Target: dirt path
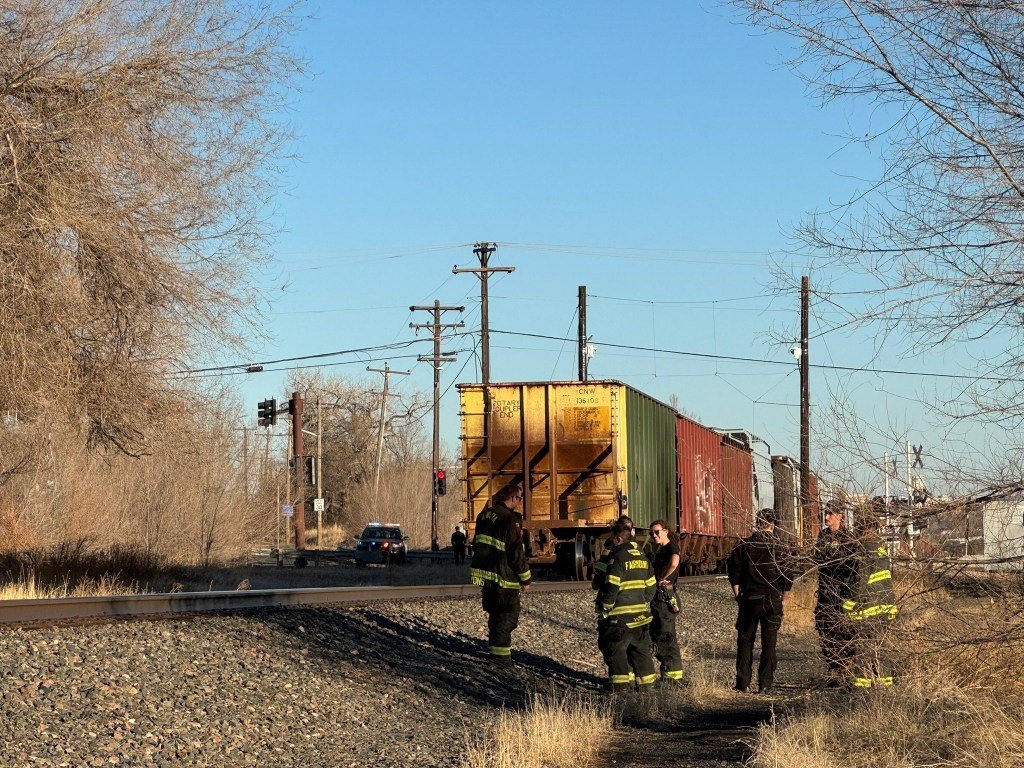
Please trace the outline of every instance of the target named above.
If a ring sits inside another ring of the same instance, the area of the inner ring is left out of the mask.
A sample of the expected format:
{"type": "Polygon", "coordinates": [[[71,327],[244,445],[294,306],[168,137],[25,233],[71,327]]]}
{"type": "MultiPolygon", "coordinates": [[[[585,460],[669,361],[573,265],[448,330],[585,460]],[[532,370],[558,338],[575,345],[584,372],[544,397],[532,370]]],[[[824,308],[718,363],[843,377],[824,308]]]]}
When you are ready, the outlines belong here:
{"type": "Polygon", "coordinates": [[[612,746],[606,751],[600,764],[601,768],[715,768],[741,765],[748,756],[759,725],[791,709],[800,707],[814,689],[821,670],[813,629],[795,628],[785,631],[779,646],[779,665],[775,692],[768,696],[730,691],[733,665],[731,650],[720,643],[696,653],[688,665],[698,679],[694,685],[680,692],[656,694],[654,703],[637,700],[623,701],[620,705],[623,723],[612,746]]]}

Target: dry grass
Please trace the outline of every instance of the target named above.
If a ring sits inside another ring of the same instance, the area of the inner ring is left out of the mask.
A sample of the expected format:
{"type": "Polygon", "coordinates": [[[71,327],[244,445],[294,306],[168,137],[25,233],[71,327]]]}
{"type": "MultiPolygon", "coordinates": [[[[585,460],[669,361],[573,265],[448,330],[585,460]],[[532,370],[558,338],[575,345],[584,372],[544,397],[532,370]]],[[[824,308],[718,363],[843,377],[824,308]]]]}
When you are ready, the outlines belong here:
{"type": "Polygon", "coordinates": [[[761,726],[750,765],[756,768],[876,768],[882,766],[901,768],[986,766],[992,768],[1008,768],[1019,765],[1024,758],[1024,716],[1018,707],[992,697],[965,691],[952,684],[929,677],[903,680],[900,686],[860,696],[837,712],[822,707],[779,722],[768,723],[761,726]]]}
{"type": "Polygon", "coordinates": [[[817,599],[817,579],[813,572],[808,572],[796,580],[791,591],[787,594],[784,606],[784,625],[790,627],[809,628],[814,629],[814,609],[817,599]]]}
{"type": "Polygon", "coordinates": [[[887,765],[896,768],[965,768],[972,766],[1007,768],[1024,762],[1024,639],[1020,621],[1021,593],[985,576],[975,580],[966,588],[937,588],[931,576],[906,571],[898,584],[902,606],[901,616],[885,641],[898,676],[895,688],[861,692],[839,700],[822,699],[809,709],[762,726],[755,741],[751,765],[757,768],[874,768],[887,765]]]}
{"type": "Polygon", "coordinates": [[[717,656],[711,659],[703,659],[684,662],[684,676],[688,684],[686,691],[691,708],[703,711],[714,709],[736,696],[732,690],[735,679],[735,661],[733,657],[717,656]]]}
{"type": "Polygon", "coordinates": [[[502,710],[489,734],[468,746],[465,768],[586,768],[594,764],[598,749],[613,727],[613,717],[608,702],[572,695],[555,698],[535,695],[524,712],[502,710]]]}
{"type": "Polygon", "coordinates": [[[33,576],[20,581],[0,584],[0,600],[21,600],[95,596],[140,594],[143,590],[136,584],[123,582],[114,577],[104,575],[97,579],[87,579],[79,582],[73,586],[67,582],[56,584],[43,584],[33,576]]]}

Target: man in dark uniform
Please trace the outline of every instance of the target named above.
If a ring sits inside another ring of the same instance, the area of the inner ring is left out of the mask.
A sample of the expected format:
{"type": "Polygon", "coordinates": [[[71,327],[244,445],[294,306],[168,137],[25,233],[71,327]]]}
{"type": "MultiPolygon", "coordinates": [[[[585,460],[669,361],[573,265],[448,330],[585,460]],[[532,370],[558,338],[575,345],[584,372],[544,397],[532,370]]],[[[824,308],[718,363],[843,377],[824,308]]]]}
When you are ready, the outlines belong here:
{"type": "Polygon", "coordinates": [[[769,508],[758,512],[758,529],[734,548],[728,559],[728,578],[738,604],[736,680],[735,690],[743,692],[750,686],[753,648],[759,626],[761,633],[761,650],[758,671],[758,693],[770,693],[777,664],[776,653],[777,635],[783,621],[783,603],[785,595],[792,587],[792,552],[774,532],[776,517],[774,510],[769,508]]]}
{"type": "Polygon", "coordinates": [[[462,531],[460,526],[457,525],[451,537],[451,543],[453,551],[455,563],[457,565],[461,565],[465,562],[467,538],[466,533],[462,531]]]}
{"type": "Polygon", "coordinates": [[[609,683],[612,691],[649,688],[657,678],[650,652],[650,638],[648,626],[651,622],[650,602],[654,594],[656,581],[650,562],[635,546],[630,537],[630,530],[625,524],[617,523],[611,528],[611,546],[596,567],[592,586],[598,590],[596,605],[598,620],[598,644],[609,670],[609,683]]]}
{"type": "Polygon", "coordinates": [[[489,659],[498,665],[511,666],[511,636],[518,623],[521,605],[520,594],[531,584],[531,573],[523,545],[520,511],[524,494],[520,485],[512,482],[493,495],[492,503],[479,514],[476,521],[471,568],[472,583],[482,586],[482,606],[488,617],[489,659]]]}
{"type": "Polygon", "coordinates": [[[817,602],[814,610],[815,624],[821,650],[829,670],[829,685],[835,686],[843,684],[849,677],[853,652],[851,624],[843,614],[842,603],[852,598],[857,587],[859,544],[845,524],[845,509],[841,502],[831,501],[825,507],[825,526],[820,532],[811,556],[818,572],[817,602]]]}
{"type": "Polygon", "coordinates": [[[860,551],[856,587],[852,598],[843,602],[841,608],[852,629],[854,651],[852,685],[857,688],[888,687],[893,685],[893,675],[882,648],[885,636],[898,612],[892,584],[892,565],[887,549],[877,533],[878,520],[872,516],[864,519],[858,527],[860,551]]]}
{"type": "Polygon", "coordinates": [[[644,548],[644,552],[651,561],[657,582],[655,594],[651,604],[652,620],[650,631],[655,657],[660,664],[662,678],[666,680],[682,681],[682,662],[676,634],[676,618],[679,611],[679,602],[676,590],[681,554],[679,546],[662,520],[655,520],[650,526],[651,539],[644,548]]]}

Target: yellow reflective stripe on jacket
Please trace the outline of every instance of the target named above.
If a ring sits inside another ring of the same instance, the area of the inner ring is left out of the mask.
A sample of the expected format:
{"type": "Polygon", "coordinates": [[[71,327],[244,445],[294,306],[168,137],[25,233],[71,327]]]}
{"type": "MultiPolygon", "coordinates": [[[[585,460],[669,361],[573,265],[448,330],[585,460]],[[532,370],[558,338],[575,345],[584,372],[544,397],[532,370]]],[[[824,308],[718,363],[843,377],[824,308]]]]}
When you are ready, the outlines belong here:
{"type": "Polygon", "coordinates": [[[505,543],[503,541],[488,535],[482,534],[475,537],[475,543],[488,545],[500,551],[505,551],[506,547],[505,543]]]}
{"type": "MultiPolygon", "coordinates": [[[[643,589],[656,584],[654,577],[652,577],[646,580],[634,580],[622,581],[620,584],[620,591],[643,589]]],[[[610,580],[613,577],[609,577],[610,580]]]]}
{"type": "Polygon", "coordinates": [[[640,613],[646,613],[649,609],[649,604],[645,603],[640,604],[619,606],[617,607],[612,607],[605,610],[605,616],[634,615],[640,613]]]}
{"type": "Polygon", "coordinates": [[[855,677],[853,681],[853,686],[860,688],[867,688],[871,687],[873,681],[871,678],[855,677]]]}
{"type": "Polygon", "coordinates": [[[518,575],[519,580],[524,583],[530,581],[532,578],[531,572],[532,571],[528,570],[524,572],[519,574],[518,575]]]}
{"type": "Polygon", "coordinates": [[[848,610],[847,614],[849,618],[855,621],[863,620],[883,616],[890,620],[894,619],[898,614],[898,607],[893,604],[880,604],[882,605],[871,606],[858,611],[848,610]]]}
{"type": "Polygon", "coordinates": [[[471,577],[473,585],[482,586],[487,582],[491,582],[496,584],[501,588],[518,590],[522,587],[519,582],[508,581],[502,578],[495,572],[471,568],[471,577]]]}
{"type": "Polygon", "coordinates": [[[872,584],[891,579],[891,572],[888,568],[871,573],[868,579],[868,584],[872,584]]]}
{"type": "Polygon", "coordinates": [[[606,583],[614,585],[620,585],[622,582],[621,578],[616,575],[612,574],[606,576],[606,583]]]}
{"type": "Polygon", "coordinates": [[[854,610],[856,603],[855,601],[847,600],[842,603],[842,610],[846,612],[850,612],[854,610]]]}
{"type": "Polygon", "coordinates": [[[625,625],[629,628],[635,628],[647,625],[653,621],[653,617],[649,615],[646,615],[632,621],[627,621],[625,625]]]}

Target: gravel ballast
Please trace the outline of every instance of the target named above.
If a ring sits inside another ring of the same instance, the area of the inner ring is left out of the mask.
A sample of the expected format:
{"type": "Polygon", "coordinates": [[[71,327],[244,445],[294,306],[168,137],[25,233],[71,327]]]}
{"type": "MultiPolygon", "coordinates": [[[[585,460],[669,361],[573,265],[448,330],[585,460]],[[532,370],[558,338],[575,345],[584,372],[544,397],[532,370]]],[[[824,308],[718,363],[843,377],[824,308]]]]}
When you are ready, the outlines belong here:
{"type": "MultiPolygon", "coordinates": [[[[493,722],[502,707],[520,707],[535,690],[599,692],[605,672],[597,646],[591,593],[525,595],[523,616],[513,641],[519,674],[498,671],[485,664],[485,618],[477,600],[435,600],[332,608],[270,610],[59,627],[0,630],[3,669],[0,686],[0,713],[6,727],[0,753],[1,766],[363,766],[456,766],[462,763],[468,736],[493,722]]],[[[690,659],[720,658],[733,647],[735,608],[724,581],[683,586],[680,639],[690,659]]]]}

